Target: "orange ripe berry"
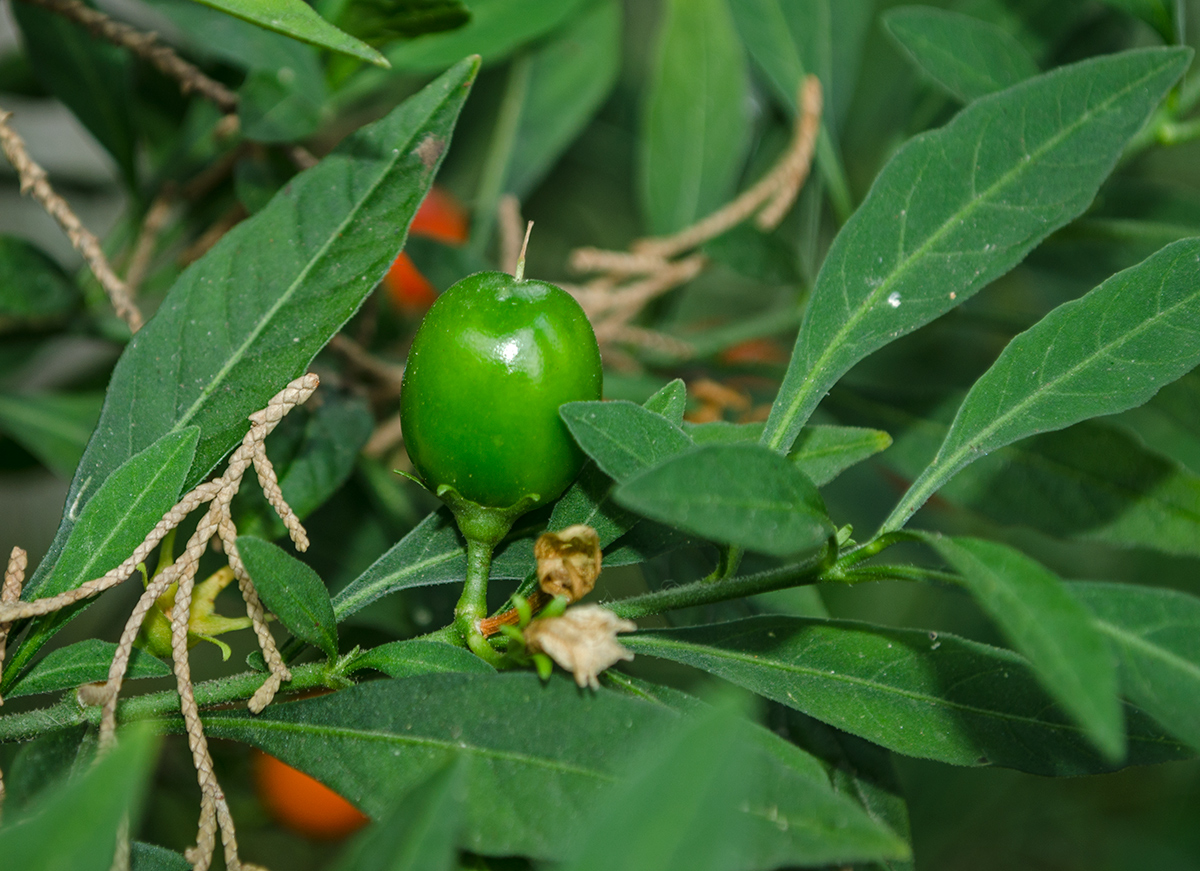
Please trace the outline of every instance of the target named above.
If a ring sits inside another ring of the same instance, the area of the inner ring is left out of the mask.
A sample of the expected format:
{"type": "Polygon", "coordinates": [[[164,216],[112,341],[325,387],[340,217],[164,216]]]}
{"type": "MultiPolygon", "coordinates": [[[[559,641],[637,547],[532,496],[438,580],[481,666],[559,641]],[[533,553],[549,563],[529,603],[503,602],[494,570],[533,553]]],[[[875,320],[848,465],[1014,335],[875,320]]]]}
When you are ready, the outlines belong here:
{"type": "Polygon", "coordinates": [[[394,261],[384,279],[384,283],[391,301],[403,312],[410,315],[419,315],[429,308],[438,296],[435,288],[416,267],[408,256],[402,251],[394,261]]]}
{"type": "Polygon", "coordinates": [[[297,833],[314,839],[331,840],[344,838],[369,822],[369,818],[340,795],[311,777],[260,751],[254,750],[252,759],[253,775],[259,797],[271,816],[280,824],[297,833]]]}
{"type": "Polygon", "coordinates": [[[446,244],[462,244],[468,240],[468,221],[467,212],[459,202],[443,188],[434,185],[428,192],[410,227],[410,232],[427,237],[446,244]]]}

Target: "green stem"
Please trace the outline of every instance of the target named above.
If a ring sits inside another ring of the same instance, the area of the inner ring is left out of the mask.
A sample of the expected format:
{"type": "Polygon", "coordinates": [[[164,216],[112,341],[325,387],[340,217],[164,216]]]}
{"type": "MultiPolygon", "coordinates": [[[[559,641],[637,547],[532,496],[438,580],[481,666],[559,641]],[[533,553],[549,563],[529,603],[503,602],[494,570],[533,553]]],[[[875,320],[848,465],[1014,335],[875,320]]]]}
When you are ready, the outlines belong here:
{"type": "Polygon", "coordinates": [[[478,257],[483,257],[490,243],[496,216],[496,208],[506,182],[528,89],[532,62],[528,53],[522,53],[512,61],[499,112],[478,188],[474,205],[470,252],[478,257]]]}
{"type": "Polygon", "coordinates": [[[816,583],[822,579],[822,571],[828,562],[825,548],[820,553],[804,561],[742,577],[730,578],[719,583],[703,580],[609,603],[604,606],[618,616],[627,619],[635,619],[676,609],[716,603],[786,588],[816,583]]]}
{"type": "Polygon", "coordinates": [[[955,584],[962,583],[959,575],[949,572],[908,565],[889,565],[866,566],[839,573],[836,577],[827,579],[833,579],[846,583],[855,583],[888,580],[919,581],[934,581],[955,584]]]}
{"type": "Polygon", "coordinates": [[[839,572],[844,571],[859,563],[876,555],[895,544],[906,541],[921,541],[921,537],[917,534],[901,530],[898,530],[879,535],[869,541],[845,551],[840,557],[836,567],[839,572]]]}
{"type": "Polygon", "coordinates": [[[467,536],[467,570],[463,591],[455,610],[454,628],[471,650],[486,661],[495,664],[500,657],[483,636],[478,627],[479,621],[485,617],[487,612],[487,590],[493,550],[496,543],[467,536]]]}

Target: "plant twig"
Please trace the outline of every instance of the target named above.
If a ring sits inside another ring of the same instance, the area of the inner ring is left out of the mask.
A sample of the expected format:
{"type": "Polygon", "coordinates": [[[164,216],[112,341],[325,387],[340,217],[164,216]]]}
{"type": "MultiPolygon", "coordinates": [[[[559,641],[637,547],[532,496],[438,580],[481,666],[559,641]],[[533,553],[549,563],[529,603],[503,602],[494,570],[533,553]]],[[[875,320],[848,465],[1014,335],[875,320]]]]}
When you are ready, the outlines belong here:
{"type": "Polygon", "coordinates": [[[171,48],[163,44],[155,33],[140,31],[76,0],[21,0],[48,9],[81,25],[94,35],[130,51],[149,62],[165,75],[178,81],[184,93],[195,92],[212,101],[223,113],[237,112],[238,96],[221,83],[207,76],[194,65],[184,60],[171,48]]]}
{"type": "Polygon", "coordinates": [[[497,206],[497,216],[500,240],[500,269],[511,275],[515,274],[522,247],[522,238],[525,227],[518,198],[512,194],[504,194],[500,199],[497,206]]]}
{"type": "Polygon", "coordinates": [[[108,296],[118,316],[135,332],[143,326],[144,321],[141,313],[133,301],[126,285],[114,272],[96,236],[86,229],[67,203],[50,187],[45,170],[30,157],[22,139],[8,123],[13,114],[0,109],[0,148],[17,171],[21,194],[30,194],[62,227],[72,245],[82,256],[108,296]]]}
{"type": "Polygon", "coordinates": [[[386,361],[376,356],[354,340],[344,334],[339,333],[330,340],[329,347],[358,369],[373,376],[398,392],[403,381],[404,367],[386,361]]]}
{"type": "Polygon", "coordinates": [[[144,218],[126,269],[125,283],[131,296],[135,296],[145,278],[152,260],[158,239],[170,216],[175,199],[175,186],[167,185],[151,204],[144,218]]]}

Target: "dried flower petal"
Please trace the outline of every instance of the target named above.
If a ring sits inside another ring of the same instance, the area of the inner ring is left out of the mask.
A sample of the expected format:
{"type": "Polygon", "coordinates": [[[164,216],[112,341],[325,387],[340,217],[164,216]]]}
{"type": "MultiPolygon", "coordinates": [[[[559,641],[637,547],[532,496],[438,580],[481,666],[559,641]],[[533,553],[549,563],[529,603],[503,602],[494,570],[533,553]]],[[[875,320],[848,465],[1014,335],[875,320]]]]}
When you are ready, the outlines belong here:
{"type": "Polygon", "coordinates": [[[578,685],[598,688],[598,674],[618,662],[632,660],[635,655],[616,641],[616,633],[636,631],[636,624],[618,617],[610,611],[598,605],[584,605],[568,609],[561,617],[534,620],[525,630],[524,635],[527,648],[531,653],[545,653],[564,669],[572,672],[578,685]]]}
{"type": "Polygon", "coordinates": [[[602,557],[598,533],[590,526],[577,524],[556,532],[546,532],[537,539],[534,548],[534,554],[537,561],[537,573],[541,589],[551,596],[564,596],[571,602],[578,601],[593,589],[601,568],[602,557]]]}

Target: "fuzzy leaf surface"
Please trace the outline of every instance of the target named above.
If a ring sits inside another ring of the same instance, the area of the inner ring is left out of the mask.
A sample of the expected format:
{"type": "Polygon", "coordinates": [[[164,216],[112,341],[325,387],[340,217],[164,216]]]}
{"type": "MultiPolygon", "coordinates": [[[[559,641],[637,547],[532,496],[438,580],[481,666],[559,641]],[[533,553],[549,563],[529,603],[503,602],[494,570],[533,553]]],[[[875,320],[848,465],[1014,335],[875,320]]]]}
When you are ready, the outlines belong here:
{"type": "MultiPolygon", "coordinates": [[[[43,658],[32,668],[5,694],[5,699],[41,693],[57,692],[75,688],[84,684],[108,680],[110,666],[117,649],[117,644],[97,639],[87,639],[53,651],[43,658]]],[[[140,650],[134,650],[125,674],[125,679],[170,677],[172,673],[170,667],[154,657],[140,650]]]]}
{"type": "Polygon", "coordinates": [[[238,536],[237,546],[247,570],[266,606],[294,636],[319,648],[331,659],[337,656],[337,623],[326,585],[313,569],[274,544],[251,536],[238,536]]]}
{"type": "MultiPolygon", "coordinates": [[[[1082,730],[1059,711],[1044,691],[1026,661],[1015,653],[942,633],[887,628],[849,621],[763,616],[709,626],[623,636],[622,643],[639,654],[663,658],[700,668],[836,727],[903,754],[965,766],[997,765],[1042,775],[1071,776],[1112,770],[1114,766],[1092,749],[1082,730]]],[[[1189,749],[1165,734],[1139,709],[1126,707],[1129,753],[1124,764],[1142,764],[1190,757],[1189,749]]]]}
{"type": "Polygon", "coordinates": [[[264,28],[321,48],[355,57],[380,66],[388,66],[388,60],[370,46],[332,25],[303,0],[197,0],[205,5],[264,28]]]}
{"type": "Polygon", "coordinates": [[[917,136],[902,147],[878,175],[867,198],[837,236],[820,270],[782,387],[773,406],[762,440],[772,448],[786,453],[820,400],[840,377],[863,357],[952,309],[1018,263],[1039,241],[1086,209],[1125,147],[1190,61],[1190,49],[1145,49],[1097,58],[1062,67],[970,104],[943,128],[917,136]]]}
{"type": "Polygon", "coordinates": [[[605,402],[575,402],[564,404],[559,413],[579,445],[608,476],[619,482],[625,480],[693,447],[691,439],[678,427],[661,415],[628,401],[617,400],[605,402]]]}

